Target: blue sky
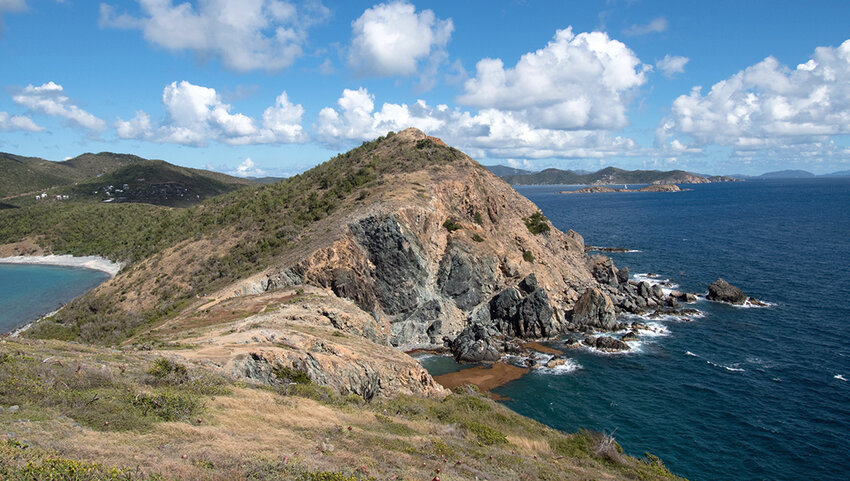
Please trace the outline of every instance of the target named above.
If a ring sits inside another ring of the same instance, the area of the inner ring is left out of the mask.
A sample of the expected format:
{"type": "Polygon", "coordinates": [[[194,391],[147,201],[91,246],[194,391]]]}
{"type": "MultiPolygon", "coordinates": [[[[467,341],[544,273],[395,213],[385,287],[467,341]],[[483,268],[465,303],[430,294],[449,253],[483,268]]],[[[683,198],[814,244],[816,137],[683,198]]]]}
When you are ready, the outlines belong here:
{"type": "Polygon", "coordinates": [[[819,173],[850,169],[850,4],[845,1],[700,2],[604,1],[478,1],[358,2],[251,0],[157,0],[86,2],[79,0],[0,0],[0,151],[59,160],[88,152],[122,152],[241,175],[292,175],[388,131],[415,126],[467,152],[481,162],[538,169],[548,167],[594,169],[609,165],[625,168],[683,169],[703,173],[758,173],[795,167],[819,173]]]}

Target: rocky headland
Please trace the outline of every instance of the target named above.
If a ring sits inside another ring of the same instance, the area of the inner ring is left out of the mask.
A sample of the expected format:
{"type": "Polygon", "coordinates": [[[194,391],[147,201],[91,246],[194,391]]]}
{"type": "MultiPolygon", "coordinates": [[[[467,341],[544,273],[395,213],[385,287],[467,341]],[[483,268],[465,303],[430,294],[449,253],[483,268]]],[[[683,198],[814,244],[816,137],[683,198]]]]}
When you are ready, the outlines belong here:
{"type": "MultiPolygon", "coordinates": [[[[31,230],[15,237],[7,232],[5,251],[41,253],[107,255],[126,264],[113,278],[14,339],[0,341],[0,386],[27,386],[0,391],[4,404],[24,405],[28,439],[39,447],[26,453],[50,452],[186,479],[247,479],[260,472],[287,473],[283,479],[356,479],[335,476],[343,469],[360,479],[425,478],[426,465],[454,457],[452,479],[557,479],[567,471],[588,479],[673,479],[660,462],[635,460],[616,451],[600,455],[598,439],[586,433],[567,436],[523,418],[459,385],[473,382],[487,389],[522,375],[530,368],[564,366],[569,360],[541,342],[570,338],[564,349],[580,346],[610,352],[625,350],[647,325],[626,315],[689,316],[680,306],[697,298],[648,281],[637,281],[606,256],[588,256],[582,236],[573,231],[561,232],[528,200],[471,158],[414,128],[374,140],[282,183],[239,190],[186,211],[115,204],[64,207],[78,220],[129,213],[84,237],[55,220],[49,233],[31,230]],[[449,350],[460,362],[486,362],[487,367],[436,380],[405,351],[415,349],[449,350]],[[126,225],[147,211],[141,238],[126,225]],[[523,367],[504,362],[509,356],[526,360],[523,367]],[[96,243],[79,243],[100,234],[96,243]]],[[[26,464],[20,444],[0,446],[26,464]]]]}

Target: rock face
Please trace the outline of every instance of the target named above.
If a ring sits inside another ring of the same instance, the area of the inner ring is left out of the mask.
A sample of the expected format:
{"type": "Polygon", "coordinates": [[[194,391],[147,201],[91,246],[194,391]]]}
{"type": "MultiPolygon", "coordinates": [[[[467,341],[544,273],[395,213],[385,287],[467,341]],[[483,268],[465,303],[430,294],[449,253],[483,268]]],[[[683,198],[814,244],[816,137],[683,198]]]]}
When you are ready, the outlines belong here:
{"type": "Polygon", "coordinates": [[[572,324],[580,328],[586,327],[595,328],[603,330],[615,330],[618,325],[616,318],[616,314],[613,303],[609,296],[596,288],[590,288],[585,291],[578,300],[575,305],[571,320],[572,324]]]}
{"type": "Polygon", "coordinates": [[[709,286],[709,292],[707,299],[712,301],[725,302],[738,305],[742,305],[747,301],[747,296],[738,288],[730,284],[723,279],[719,278],[709,286]]]}

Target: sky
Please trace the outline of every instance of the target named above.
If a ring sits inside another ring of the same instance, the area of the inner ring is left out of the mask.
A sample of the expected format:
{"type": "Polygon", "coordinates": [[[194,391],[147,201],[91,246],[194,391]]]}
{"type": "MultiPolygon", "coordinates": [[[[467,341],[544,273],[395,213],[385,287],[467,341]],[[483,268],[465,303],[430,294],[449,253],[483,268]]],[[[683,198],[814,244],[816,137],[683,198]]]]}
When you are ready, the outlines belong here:
{"type": "Polygon", "coordinates": [[[850,168],[850,1],[650,1],[646,0],[398,1],[160,0],[0,0],[0,151],[61,161],[86,152],[120,152],[243,176],[288,176],[305,170],[367,140],[412,126],[438,137],[484,164],[500,164],[535,170],[551,168],[595,170],[610,165],[628,169],[681,169],[704,174],[754,174],[791,168],[826,173],[850,168]]]}

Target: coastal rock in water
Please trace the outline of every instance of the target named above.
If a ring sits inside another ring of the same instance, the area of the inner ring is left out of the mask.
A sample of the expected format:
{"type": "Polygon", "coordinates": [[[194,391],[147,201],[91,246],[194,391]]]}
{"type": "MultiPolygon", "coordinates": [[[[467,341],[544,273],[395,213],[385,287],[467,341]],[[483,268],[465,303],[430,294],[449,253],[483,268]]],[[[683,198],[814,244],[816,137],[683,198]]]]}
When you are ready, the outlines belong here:
{"type": "Polygon", "coordinates": [[[572,323],[577,326],[582,327],[588,327],[611,331],[617,328],[616,314],[613,303],[610,297],[597,288],[588,288],[575,304],[572,316],[572,323]]]}
{"type": "Polygon", "coordinates": [[[634,331],[630,331],[622,336],[621,339],[623,341],[635,341],[639,340],[637,335],[634,331]]]}
{"type": "Polygon", "coordinates": [[[592,274],[597,281],[603,284],[617,286],[619,282],[617,269],[614,265],[612,260],[605,256],[601,256],[597,255],[590,258],[588,262],[592,274]]]}
{"type": "Polygon", "coordinates": [[[712,301],[725,302],[738,305],[743,305],[747,299],[747,296],[738,288],[730,284],[721,277],[709,286],[709,292],[707,299],[712,301]]]}
{"type": "Polygon", "coordinates": [[[504,290],[492,298],[489,304],[490,317],[495,328],[502,334],[514,337],[529,338],[536,338],[549,337],[561,331],[560,326],[555,323],[554,311],[550,305],[546,291],[537,285],[537,280],[535,274],[530,274],[516,286],[504,290]]]}
{"type": "Polygon", "coordinates": [[[585,339],[584,344],[591,347],[604,351],[611,352],[626,351],[631,349],[624,341],[608,336],[600,336],[598,337],[589,337],[585,339]]]}
{"type": "Polygon", "coordinates": [[[501,351],[498,340],[495,338],[496,332],[490,328],[481,325],[473,324],[464,329],[454,340],[450,341],[450,348],[456,360],[460,362],[498,361],[501,356],[501,351]]]}
{"type": "Polygon", "coordinates": [[[629,280],[630,274],[628,267],[621,267],[617,272],[617,279],[620,284],[627,284],[629,280]]]}

